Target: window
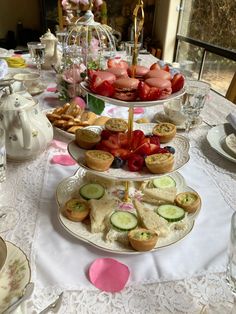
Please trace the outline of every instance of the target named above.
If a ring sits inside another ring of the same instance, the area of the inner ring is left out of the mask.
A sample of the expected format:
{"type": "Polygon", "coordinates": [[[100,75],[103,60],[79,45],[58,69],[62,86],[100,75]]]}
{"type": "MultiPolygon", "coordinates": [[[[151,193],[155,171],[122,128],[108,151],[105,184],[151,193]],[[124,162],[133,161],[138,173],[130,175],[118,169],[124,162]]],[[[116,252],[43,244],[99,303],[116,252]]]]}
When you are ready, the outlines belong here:
{"type": "Polygon", "coordinates": [[[177,40],[178,41],[175,61],[180,63],[181,69],[187,77],[202,79],[211,83],[213,89],[222,94],[225,95],[236,70],[236,10],[235,1],[225,0],[181,0],[181,11],[179,21],[177,40]]]}

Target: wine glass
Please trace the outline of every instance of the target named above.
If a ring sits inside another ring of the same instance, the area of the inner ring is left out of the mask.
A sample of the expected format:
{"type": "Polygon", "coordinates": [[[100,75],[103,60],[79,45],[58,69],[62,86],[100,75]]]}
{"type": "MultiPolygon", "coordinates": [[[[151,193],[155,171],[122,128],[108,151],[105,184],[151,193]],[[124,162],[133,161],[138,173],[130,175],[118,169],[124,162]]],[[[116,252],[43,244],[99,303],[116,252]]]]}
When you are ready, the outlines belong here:
{"type": "Polygon", "coordinates": [[[63,70],[66,66],[66,59],[65,61],[66,51],[67,45],[66,45],[68,34],[68,32],[64,31],[60,31],[56,33],[56,36],[58,40],[58,44],[61,49],[62,55],[62,60],[61,69],[63,70]]]}
{"type": "Polygon", "coordinates": [[[36,45],[32,45],[31,48],[32,54],[32,58],[35,62],[36,63],[39,75],[41,76],[41,66],[45,61],[45,49],[46,45],[42,43],[37,43],[36,45]]]}
{"type": "Polygon", "coordinates": [[[183,97],[182,104],[182,111],[185,116],[186,116],[185,129],[188,134],[189,131],[191,126],[195,120],[200,114],[200,113],[206,102],[210,89],[210,84],[207,83],[202,81],[194,80],[188,80],[186,83],[185,89],[185,93],[183,97]]]}

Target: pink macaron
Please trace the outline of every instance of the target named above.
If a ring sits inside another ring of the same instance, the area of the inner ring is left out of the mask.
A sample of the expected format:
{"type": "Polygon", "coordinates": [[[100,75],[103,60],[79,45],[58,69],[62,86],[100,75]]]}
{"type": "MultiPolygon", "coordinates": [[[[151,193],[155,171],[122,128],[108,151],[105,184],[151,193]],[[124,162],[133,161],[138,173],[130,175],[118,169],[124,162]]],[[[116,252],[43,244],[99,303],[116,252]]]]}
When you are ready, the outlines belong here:
{"type": "Polygon", "coordinates": [[[139,80],[134,78],[130,78],[128,77],[126,78],[122,78],[118,79],[114,82],[113,86],[115,89],[115,93],[113,97],[124,101],[132,101],[136,100],[137,96],[137,90],[139,82],[139,80]]]}
{"type": "Polygon", "coordinates": [[[172,93],[171,82],[170,80],[164,79],[158,77],[156,78],[149,78],[144,81],[144,83],[148,85],[150,87],[155,87],[159,89],[161,93],[159,97],[159,99],[164,99],[166,98],[172,93]]]}
{"type": "Polygon", "coordinates": [[[171,80],[172,78],[171,74],[169,72],[162,70],[151,70],[145,75],[145,79],[154,78],[159,78],[167,80],[171,80]]]}

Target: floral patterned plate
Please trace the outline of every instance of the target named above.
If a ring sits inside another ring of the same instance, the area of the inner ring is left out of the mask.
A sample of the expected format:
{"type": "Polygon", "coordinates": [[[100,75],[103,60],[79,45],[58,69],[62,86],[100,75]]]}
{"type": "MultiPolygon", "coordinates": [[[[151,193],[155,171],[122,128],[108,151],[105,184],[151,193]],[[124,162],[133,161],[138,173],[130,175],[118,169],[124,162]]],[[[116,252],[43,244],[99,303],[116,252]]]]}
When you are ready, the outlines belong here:
{"type": "MultiPolygon", "coordinates": [[[[101,183],[106,187],[106,193],[119,198],[123,198],[124,186],[122,182],[109,180],[95,176],[81,168],[80,167],[74,175],[65,179],[59,183],[56,192],[56,198],[58,206],[58,217],[60,222],[64,229],[76,238],[84,242],[101,250],[117,254],[140,254],[144,253],[135,251],[130,247],[126,245],[123,245],[117,241],[110,242],[105,240],[104,233],[91,233],[89,224],[72,221],[65,217],[62,210],[65,204],[70,198],[77,197],[78,195],[79,186],[91,181],[101,183]]],[[[186,215],[185,226],[182,230],[173,227],[166,237],[160,237],[155,248],[152,250],[155,251],[170,246],[186,237],[190,233],[194,226],[194,222],[200,211],[200,207],[195,213],[186,215]]],[[[177,172],[169,175],[176,181],[177,193],[188,191],[194,191],[191,187],[187,186],[185,181],[181,174],[177,172]]],[[[140,193],[136,188],[134,184],[129,190],[131,199],[139,197],[140,193]]],[[[132,210],[133,207],[132,202],[127,203],[121,202],[120,207],[121,210],[132,210]]]]}
{"type": "MultiPolygon", "coordinates": [[[[91,169],[86,166],[85,161],[84,154],[85,156],[85,150],[80,148],[74,140],[68,144],[68,152],[76,162],[77,161],[80,166],[89,171],[100,176],[106,177],[111,179],[122,180],[133,180],[140,181],[149,179],[158,176],[157,174],[154,174],[148,171],[148,170],[145,166],[142,171],[138,172],[130,172],[126,166],[118,169],[110,168],[107,171],[101,172],[91,169]]],[[[175,147],[175,161],[174,166],[171,172],[175,172],[185,165],[189,160],[189,143],[186,137],[181,135],[177,134],[173,140],[161,146],[169,145],[175,147]]],[[[153,128],[156,124],[152,123],[146,123],[142,124],[134,124],[134,129],[138,129],[142,130],[146,134],[151,133],[153,128]]],[[[98,133],[102,131],[102,127],[96,126],[91,126],[86,128],[98,133]]]]}
{"type": "Polygon", "coordinates": [[[17,301],[17,299],[21,297],[27,284],[30,282],[31,272],[29,262],[24,252],[19,248],[10,242],[6,241],[7,249],[7,259],[3,269],[0,274],[0,313],[4,312],[13,302],[17,301]]]}

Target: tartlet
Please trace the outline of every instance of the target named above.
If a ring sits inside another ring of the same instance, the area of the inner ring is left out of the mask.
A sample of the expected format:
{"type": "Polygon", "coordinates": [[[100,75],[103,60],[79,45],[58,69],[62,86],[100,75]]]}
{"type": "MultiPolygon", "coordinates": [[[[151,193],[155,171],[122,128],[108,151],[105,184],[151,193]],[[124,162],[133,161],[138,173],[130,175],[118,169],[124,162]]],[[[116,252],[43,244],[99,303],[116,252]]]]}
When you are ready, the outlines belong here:
{"type": "Polygon", "coordinates": [[[164,123],[159,123],[153,128],[152,133],[155,135],[159,136],[160,140],[160,143],[166,143],[173,139],[175,137],[176,133],[176,127],[174,124],[166,122],[162,122],[164,123]]]}
{"type": "Polygon", "coordinates": [[[78,222],[82,221],[89,215],[90,209],[87,202],[81,200],[76,198],[72,198],[66,202],[64,209],[64,213],[67,218],[73,221],[78,222]]]}
{"type": "Polygon", "coordinates": [[[201,199],[199,195],[195,192],[191,192],[189,191],[187,192],[183,192],[176,195],[175,202],[178,206],[183,208],[183,209],[189,213],[193,213],[199,209],[201,205],[201,199]]]}
{"type": "Polygon", "coordinates": [[[128,127],[128,123],[123,119],[119,118],[110,118],[107,122],[106,120],[105,127],[106,129],[113,132],[124,132],[126,131],[128,127]]]}
{"type": "Polygon", "coordinates": [[[96,144],[100,142],[101,138],[102,137],[98,134],[90,130],[86,129],[77,129],[75,133],[75,139],[78,146],[84,149],[89,149],[93,148],[96,144]]]}
{"type": "Polygon", "coordinates": [[[160,153],[156,154],[150,155],[145,158],[145,163],[150,172],[157,174],[163,174],[168,172],[172,170],[174,163],[174,155],[170,153],[160,153]]]}
{"type": "Polygon", "coordinates": [[[99,150],[87,150],[85,154],[85,161],[88,167],[95,170],[100,171],[105,171],[109,169],[114,159],[113,155],[110,153],[105,151],[99,150]]]}
{"type": "Polygon", "coordinates": [[[138,228],[130,231],[129,230],[128,237],[129,241],[131,245],[135,250],[140,251],[147,251],[152,250],[155,246],[157,242],[158,238],[157,233],[153,230],[142,228],[138,228]]]}

